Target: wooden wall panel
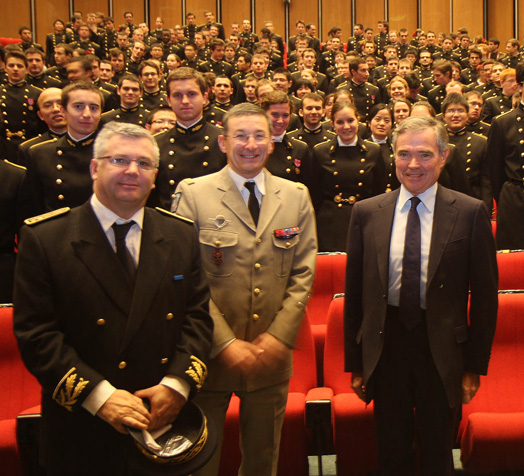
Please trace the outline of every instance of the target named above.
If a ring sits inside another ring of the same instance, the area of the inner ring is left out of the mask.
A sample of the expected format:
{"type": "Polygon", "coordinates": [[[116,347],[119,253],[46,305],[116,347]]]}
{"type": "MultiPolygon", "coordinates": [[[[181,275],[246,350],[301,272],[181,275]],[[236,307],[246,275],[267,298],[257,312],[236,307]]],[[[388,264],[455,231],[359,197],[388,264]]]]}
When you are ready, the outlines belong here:
{"type": "Polygon", "coordinates": [[[145,17],[144,6],[144,0],[112,0],[113,4],[113,15],[116,26],[125,23],[124,16],[124,12],[129,11],[133,12],[134,16],[134,24],[137,25],[142,22],[144,22],[145,17]]]}
{"type": "Polygon", "coordinates": [[[356,0],[355,6],[356,14],[355,23],[359,23],[363,24],[364,28],[369,27],[373,28],[376,34],[377,21],[384,20],[386,16],[384,6],[384,0],[356,0]]]}
{"type": "Polygon", "coordinates": [[[265,21],[272,21],[274,25],[274,32],[284,37],[285,35],[285,15],[284,2],[281,0],[257,0],[255,7],[255,24],[254,29],[257,35],[260,34],[261,29],[262,29],[265,21]]]}
{"type": "MultiPolygon", "coordinates": [[[[332,26],[336,26],[342,28],[342,41],[346,41],[352,34],[352,27],[353,23],[351,15],[351,2],[347,0],[323,0],[322,5],[322,32],[321,41],[324,42],[327,38],[327,34],[332,26]]],[[[320,31],[318,35],[320,38],[320,31]]]]}
{"type": "Polygon", "coordinates": [[[514,37],[514,0],[490,0],[488,4],[488,37],[498,37],[501,42],[501,51],[505,51],[505,40],[514,37]]]}
{"type": "Polygon", "coordinates": [[[433,30],[438,35],[439,32],[449,33],[450,27],[450,17],[451,13],[449,7],[449,2],[442,0],[423,0],[421,7],[421,28],[425,30],[433,30]]]}
{"type": "Polygon", "coordinates": [[[453,22],[453,31],[457,32],[458,28],[466,27],[471,38],[478,35],[484,35],[483,26],[484,13],[483,10],[483,0],[453,0],[453,10],[452,14],[453,22]]]}
{"type": "Polygon", "coordinates": [[[524,33],[524,0],[518,0],[518,9],[519,14],[518,29],[518,37],[521,42],[521,44],[523,43],[524,33]]]}
{"type": "MultiPolygon", "coordinates": [[[[412,34],[417,27],[417,0],[389,0],[388,11],[389,9],[389,24],[390,30],[398,30],[405,27],[408,31],[410,40],[412,34]]],[[[445,3],[441,1],[441,3],[445,3]]]]}
{"type": "MultiPolygon", "coordinates": [[[[215,13],[215,17],[217,16],[216,9],[216,0],[186,0],[186,14],[192,12],[196,17],[196,21],[198,25],[205,23],[204,10],[210,10],[215,13]]],[[[182,22],[185,23],[185,18],[182,22]]]]}
{"type": "Polygon", "coordinates": [[[68,0],[39,0],[35,2],[36,29],[36,35],[34,35],[38,42],[45,48],[45,38],[47,34],[53,32],[53,24],[56,19],[60,19],[66,23],[69,19],[69,4],[68,0]]]}
{"type": "MultiPolygon", "coordinates": [[[[87,13],[95,13],[100,11],[107,15],[108,15],[109,11],[109,4],[108,0],[74,0],[73,9],[81,11],[83,15],[83,19],[86,21],[87,13]]],[[[138,13],[134,11],[135,17],[138,13]]],[[[38,2],[43,0],[35,0],[38,2]]]]}
{"type": "Polygon", "coordinates": [[[242,21],[245,19],[251,19],[251,4],[250,0],[236,0],[234,1],[222,1],[222,14],[221,18],[226,34],[226,38],[231,32],[231,24],[237,22],[242,29],[242,21]]]}
{"type": "Polygon", "coordinates": [[[177,24],[183,24],[184,22],[182,18],[182,0],[149,0],[150,4],[150,30],[155,28],[155,23],[156,17],[162,17],[164,21],[164,26],[167,28],[172,28],[177,24]]]}
{"type": "Polygon", "coordinates": [[[0,36],[11,38],[19,38],[18,29],[22,26],[26,26],[31,27],[30,0],[4,0],[2,3],[2,11],[0,23],[0,36]]]}
{"type": "Polygon", "coordinates": [[[318,11],[318,0],[300,0],[302,1],[291,2],[289,10],[289,36],[294,36],[296,33],[295,25],[297,20],[303,20],[306,24],[311,23],[317,25],[317,35],[318,33],[318,26],[319,22],[318,11]]]}

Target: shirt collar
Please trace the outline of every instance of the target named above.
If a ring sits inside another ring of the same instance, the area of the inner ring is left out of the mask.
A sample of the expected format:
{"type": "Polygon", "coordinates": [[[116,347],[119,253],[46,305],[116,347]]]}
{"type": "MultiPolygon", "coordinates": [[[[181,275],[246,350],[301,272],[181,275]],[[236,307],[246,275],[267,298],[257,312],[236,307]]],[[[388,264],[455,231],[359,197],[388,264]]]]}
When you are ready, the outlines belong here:
{"type": "Polygon", "coordinates": [[[140,227],[141,231],[143,227],[144,211],[144,207],[141,207],[130,219],[123,219],[101,203],[95,193],[91,197],[90,202],[91,206],[103,229],[104,233],[106,233],[116,221],[119,225],[128,222],[133,221],[140,227]]]}
{"type": "Polygon", "coordinates": [[[248,179],[240,175],[234,171],[228,165],[228,171],[232,179],[239,191],[242,190],[246,181],[254,181],[258,190],[262,194],[260,195],[265,195],[265,176],[263,170],[259,172],[259,174],[252,178],[248,179]]]}
{"type": "Polygon", "coordinates": [[[272,138],[274,142],[282,142],[284,137],[286,134],[285,130],[284,133],[278,136],[273,136],[272,138]]]}
{"type": "MultiPolygon", "coordinates": [[[[422,193],[417,195],[426,209],[429,213],[433,213],[434,211],[436,195],[438,187],[438,182],[437,182],[422,193]]],[[[410,207],[409,201],[414,195],[407,190],[403,185],[401,185],[397,204],[403,209],[407,207],[408,210],[410,207]]]]}
{"type": "Polygon", "coordinates": [[[353,142],[349,144],[345,144],[341,141],[340,137],[337,136],[337,140],[339,148],[340,147],[347,147],[356,146],[357,144],[358,138],[356,135],[353,142]]]}

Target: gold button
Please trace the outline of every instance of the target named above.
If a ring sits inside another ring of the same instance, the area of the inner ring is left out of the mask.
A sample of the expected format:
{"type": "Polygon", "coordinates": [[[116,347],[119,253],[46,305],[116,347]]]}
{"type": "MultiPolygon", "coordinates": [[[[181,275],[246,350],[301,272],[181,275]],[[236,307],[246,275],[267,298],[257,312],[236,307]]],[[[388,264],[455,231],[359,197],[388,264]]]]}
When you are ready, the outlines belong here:
{"type": "Polygon", "coordinates": [[[340,208],[342,208],[343,204],[342,206],[342,203],[339,203],[338,206],[340,208]]]}
{"type": "Polygon", "coordinates": [[[208,162],[203,162],[203,166],[206,167],[209,165],[208,162]]]}
{"type": "Polygon", "coordinates": [[[204,138],[204,140],[207,140],[205,141],[209,140],[209,136],[206,135],[204,138]]]}
{"type": "Polygon", "coordinates": [[[64,167],[60,164],[57,164],[56,168],[58,169],[56,170],[62,170],[63,168],[64,167]]]}
{"type": "Polygon", "coordinates": [[[470,167],[467,167],[466,170],[468,172],[471,170],[470,167]]]}
{"type": "Polygon", "coordinates": [[[209,151],[209,146],[204,146],[203,150],[205,151],[209,151]]]}
{"type": "Polygon", "coordinates": [[[63,151],[61,150],[57,150],[57,155],[61,156],[63,153],[63,151]]]}
{"type": "Polygon", "coordinates": [[[338,171],[334,171],[333,174],[335,176],[339,175],[338,174],[338,171]]]}
{"type": "Polygon", "coordinates": [[[173,313],[168,313],[166,316],[166,320],[170,320],[173,319],[174,316],[173,313]]]}
{"type": "Polygon", "coordinates": [[[58,185],[62,184],[62,180],[61,179],[57,179],[56,182],[57,186],[58,185]]]}
{"type": "Polygon", "coordinates": [[[169,155],[172,156],[174,155],[174,151],[170,150],[172,151],[169,151],[169,155]]]}
{"type": "Polygon", "coordinates": [[[360,182],[358,184],[359,187],[363,186],[363,184],[364,183],[360,182]]]}
{"type": "Polygon", "coordinates": [[[255,263],[254,268],[255,266],[255,270],[259,270],[261,268],[261,264],[259,263],[255,263]]]}
{"type": "Polygon", "coordinates": [[[334,158],[331,162],[332,164],[336,164],[336,160],[334,158]]]}
{"type": "Polygon", "coordinates": [[[287,160],[290,161],[292,160],[292,157],[291,156],[287,156],[287,160]]]}
{"type": "Polygon", "coordinates": [[[291,244],[290,242],[286,242],[285,244],[286,248],[288,248],[292,245],[291,244]]]}
{"type": "Polygon", "coordinates": [[[167,358],[162,358],[161,360],[161,364],[167,364],[169,359],[167,358]]]}
{"type": "Polygon", "coordinates": [[[255,322],[256,321],[258,320],[260,316],[257,314],[253,314],[252,318],[255,322]]]}
{"type": "Polygon", "coordinates": [[[104,326],[106,322],[105,320],[101,318],[102,319],[98,319],[97,321],[97,325],[100,326],[104,326]]]}
{"type": "Polygon", "coordinates": [[[174,180],[170,180],[169,183],[171,185],[175,185],[175,181],[174,180]]]}
{"type": "Polygon", "coordinates": [[[215,246],[218,247],[222,246],[221,245],[221,241],[220,240],[216,240],[215,242],[215,246]]]}
{"type": "Polygon", "coordinates": [[[121,370],[126,368],[127,364],[125,361],[121,361],[118,366],[121,370]]]}
{"type": "Polygon", "coordinates": [[[262,241],[259,237],[258,239],[257,237],[256,242],[257,245],[261,243],[262,241]]]}
{"type": "Polygon", "coordinates": [[[289,169],[288,167],[286,170],[286,173],[290,173],[291,171],[290,167],[289,169]]]}
{"type": "Polygon", "coordinates": [[[254,294],[257,295],[261,294],[260,293],[260,289],[259,288],[255,288],[254,290],[254,294]]]}
{"type": "Polygon", "coordinates": [[[335,187],[337,189],[340,187],[339,184],[336,184],[335,187]]]}
{"type": "Polygon", "coordinates": [[[172,170],[173,168],[174,170],[174,164],[169,164],[168,167],[168,169],[172,170]]]}
{"type": "Polygon", "coordinates": [[[64,200],[65,197],[61,194],[58,196],[59,201],[60,200],[64,200]]]}
{"type": "Polygon", "coordinates": [[[365,158],[361,158],[361,162],[363,163],[367,160],[365,158]]]}
{"type": "Polygon", "coordinates": [[[174,138],[170,138],[170,143],[174,143],[175,141],[175,139],[174,138]]]}
{"type": "Polygon", "coordinates": [[[472,160],[473,159],[469,158],[467,159],[467,163],[470,163],[472,160]]]}
{"type": "Polygon", "coordinates": [[[360,170],[359,172],[361,175],[365,173],[365,171],[364,170],[360,170]]]}
{"type": "Polygon", "coordinates": [[[523,131],[523,128],[519,128],[518,131],[520,133],[524,132],[523,131]]]}

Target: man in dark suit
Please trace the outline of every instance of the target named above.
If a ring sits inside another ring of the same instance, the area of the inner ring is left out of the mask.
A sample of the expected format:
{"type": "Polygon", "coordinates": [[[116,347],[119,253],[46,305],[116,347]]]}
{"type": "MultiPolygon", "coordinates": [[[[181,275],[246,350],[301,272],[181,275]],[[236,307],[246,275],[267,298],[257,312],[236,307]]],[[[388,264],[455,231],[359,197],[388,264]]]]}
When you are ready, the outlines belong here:
{"type": "Polygon", "coordinates": [[[143,208],[147,198],[154,185],[159,159],[158,147],[149,132],[136,125],[112,122],[102,130],[96,140],[90,169],[95,193],[84,205],[72,210],[65,208],[27,220],[23,229],[15,280],[14,328],[24,362],[42,385],[42,409],[40,459],[47,475],[91,475],[95,474],[128,475],[161,475],[162,469],[138,452],[124,426],[153,431],[173,422],[187,399],[193,397],[204,382],[213,326],[208,310],[209,291],[201,270],[198,239],[193,223],[163,210],[143,208]],[[150,402],[147,410],[142,398],[150,402]]]}
{"type": "Polygon", "coordinates": [[[374,400],[380,474],[395,475],[414,475],[416,471],[415,447],[419,454],[418,475],[451,475],[453,471],[452,450],[454,439],[454,422],[457,409],[472,399],[487,371],[497,314],[497,269],[494,245],[488,213],[483,202],[438,185],[437,180],[448,155],[447,134],[442,124],[431,118],[407,118],[396,131],[393,139],[400,189],[354,204],[349,231],[345,303],[345,368],[352,373],[352,388],[365,403],[374,400]],[[471,298],[468,323],[468,292],[471,298]]]}

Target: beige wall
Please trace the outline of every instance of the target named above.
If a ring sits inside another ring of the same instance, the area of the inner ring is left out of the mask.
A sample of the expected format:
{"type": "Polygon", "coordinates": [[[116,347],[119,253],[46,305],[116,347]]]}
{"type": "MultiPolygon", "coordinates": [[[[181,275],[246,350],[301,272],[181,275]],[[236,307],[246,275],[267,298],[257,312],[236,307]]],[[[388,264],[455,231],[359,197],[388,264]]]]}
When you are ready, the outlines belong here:
{"type": "MultiPolygon", "coordinates": [[[[356,22],[375,28],[378,20],[388,18],[392,29],[406,27],[411,33],[417,26],[419,12],[422,29],[449,32],[451,24],[454,30],[460,27],[467,27],[471,35],[497,36],[503,44],[506,39],[514,36],[515,0],[488,0],[488,31],[484,32],[484,21],[483,0],[421,0],[421,11],[417,12],[418,0],[388,0],[388,8],[386,13],[384,0],[322,0],[322,11],[319,19],[319,0],[290,0],[289,13],[289,33],[293,36],[295,22],[300,19],[322,27],[324,40],[328,29],[334,25],[341,27],[344,41],[352,34],[352,23],[356,22]],[[355,19],[351,18],[354,3],[355,19]]],[[[216,0],[151,0],[147,0],[151,23],[158,16],[163,16],[167,28],[182,22],[182,6],[185,1],[186,11],[195,13],[199,24],[203,19],[203,13],[205,9],[216,10],[216,0]]],[[[73,0],[74,8],[86,13],[93,11],[108,13],[109,3],[113,5],[113,14],[117,24],[123,22],[123,11],[130,10],[134,12],[136,24],[145,19],[144,0],[73,0]]],[[[0,36],[18,37],[17,29],[23,25],[31,26],[31,0],[3,0],[2,15],[0,19],[0,36]]],[[[69,15],[69,0],[34,0],[35,5],[37,41],[43,43],[47,33],[51,32],[53,20],[57,18],[67,20],[69,15]]],[[[283,0],[255,0],[255,26],[258,33],[262,27],[264,21],[270,19],[274,22],[277,32],[285,35],[285,9],[283,0]]],[[[251,18],[251,0],[222,0],[221,18],[228,34],[231,23],[246,18],[251,18]]],[[[524,0],[518,0],[520,37],[524,38],[524,0]]]]}

